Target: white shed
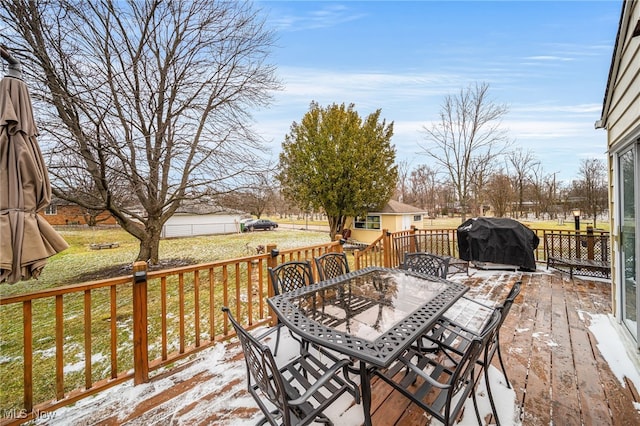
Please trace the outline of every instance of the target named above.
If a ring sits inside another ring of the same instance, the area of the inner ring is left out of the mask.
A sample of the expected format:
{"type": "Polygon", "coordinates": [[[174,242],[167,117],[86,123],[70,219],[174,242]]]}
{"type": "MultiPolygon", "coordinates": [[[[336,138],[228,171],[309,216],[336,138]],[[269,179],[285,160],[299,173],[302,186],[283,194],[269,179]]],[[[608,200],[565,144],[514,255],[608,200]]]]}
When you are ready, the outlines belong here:
{"type": "Polygon", "coordinates": [[[371,243],[380,236],[382,231],[386,229],[390,232],[394,232],[411,229],[412,227],[423,228],[423,220],[427,216],[428,212],[422,209],[394,200],[390,200],[380,212],[368,212],[365,216],[348,218],[346,228],[351,229],[351,239],[365,243],[371,243]]]}
{"type": "Polygon", "coordinates": [[[196,203],[180,207],[177,211],[163,226],[161,237],[164,238],[236,233],[240,232],[240,221],[246,214],[228,209],[205,202],[196,202],[196,203]]]}

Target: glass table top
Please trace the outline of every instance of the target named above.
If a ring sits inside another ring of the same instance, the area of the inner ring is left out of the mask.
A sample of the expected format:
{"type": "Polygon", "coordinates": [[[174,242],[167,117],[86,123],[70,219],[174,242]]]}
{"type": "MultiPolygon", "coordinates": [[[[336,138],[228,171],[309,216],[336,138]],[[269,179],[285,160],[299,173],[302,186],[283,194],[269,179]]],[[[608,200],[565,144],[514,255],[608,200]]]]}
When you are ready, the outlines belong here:
{"type": "Polygon", "coordinates": [[[397,323],[426,303],[430,301],[449,286],[446,282],[425,280],[398,270],[378,270],[369,274],[356,276],[321,289],[289,298],[289,302],[308,318],[331,327],[371,341],[375,340],[397,323]]]}
{"type": "Polygon", "coordinates": [[[387,364],[394,355],[405,348],[422,333],[450,306],[467,290],[467,286],[442,279],[397,269],[371,267],[271,298],[269,302],[282,322],[294,331],[327,347],[347,353],[380,365],[387,364]]]}

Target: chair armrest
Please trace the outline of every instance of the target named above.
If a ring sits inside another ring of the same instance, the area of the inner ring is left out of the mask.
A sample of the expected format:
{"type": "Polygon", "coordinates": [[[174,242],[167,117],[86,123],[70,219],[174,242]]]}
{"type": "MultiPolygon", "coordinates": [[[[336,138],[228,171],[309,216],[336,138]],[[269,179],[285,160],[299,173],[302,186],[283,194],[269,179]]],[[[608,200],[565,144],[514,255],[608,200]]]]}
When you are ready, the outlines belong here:
{"type": "MultiPolygon", "coordinates": [[[[445,324],[440,320],[437,322],[438,326],[443,328],[451,333],[453,333],[460,338],[469,341],[473,339],[461,334],[460,335],[460,331],[473,335],[475,337],[480,335],[480,331],[467,328],[456,322],[447,318],[445,324]],[[458,328],[449,327],[449,325],[451,325],[458,328]]],[[[441,343],[439,337],[434,337],[430,336],[425,333],[421,337],[426,339],[435,343],[441,343]]]]}
{"type": "Polygon", "coordinates": [[[284,324],[280,323],[278,323],[274,326],[269,328],[259,335],[254,337],[260,341],[272,333],[276,331],[280,328],[284,326],[284,324]]]}
{"type": "Polygon", "coordinates": [[[401,358],[400,361],[408,367],[412,371],[416,374],[421,377],[426,381],[430,383],[431,385],[441,389],[450,389],[451,385],[441,383],[435,380],[421,369],[412,363],[411,363],[404,358],[401,358]]]}
{"type": "Polygon", "coordinates": [[[327,382],[332,379],[337,371],[351,364],[350,360],[343,359],[339,361],[327,370],[312,386],[308,388],[304,394],[297,398],[289,401],[289,404],[296,406],[303,404],[327,382]]]}

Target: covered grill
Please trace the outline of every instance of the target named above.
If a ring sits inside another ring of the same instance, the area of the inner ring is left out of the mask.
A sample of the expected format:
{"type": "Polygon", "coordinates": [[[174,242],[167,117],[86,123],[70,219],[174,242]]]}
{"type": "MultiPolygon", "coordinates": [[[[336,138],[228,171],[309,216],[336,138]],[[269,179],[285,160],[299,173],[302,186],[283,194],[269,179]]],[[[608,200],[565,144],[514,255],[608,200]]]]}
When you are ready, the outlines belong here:
{"type": "Polygon", "coordinates": [[[458,245],[460,258],[468,261],[487,262],[517,266],[522,269],[531,270],[536,270],[534,251],[538,246],[540,240],[534,232],[516,220],[505,218],[495,218],[479,217],[467,220],[457,228],[458,245]]]}

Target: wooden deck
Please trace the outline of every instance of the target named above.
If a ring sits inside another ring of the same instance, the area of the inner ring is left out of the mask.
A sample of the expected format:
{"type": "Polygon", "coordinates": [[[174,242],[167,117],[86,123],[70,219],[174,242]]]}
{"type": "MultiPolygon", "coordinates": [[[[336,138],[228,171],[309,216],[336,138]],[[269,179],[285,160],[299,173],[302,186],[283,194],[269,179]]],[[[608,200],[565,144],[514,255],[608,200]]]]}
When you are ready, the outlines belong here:
{"type": "MultiPolygon", "coordinates": [[[[485,271],[473,275],[469,277],[458,276],[457,280],[466,281],[472,288],[470,295],[499,301],[513,282],[522,278],[522,290],[501,330],[501,346],[510,381],[515,392],[515,419],[501,419],[501,424],[544,425],[640,425],[640,416],[633,403],[638,401],[638,393],[630,382],[623,388],[598,350],[597,343],[588,328],[591,315],[611,313],[611,296],[609,282],[571,279],[560,273],[519,273],[496,271],[490,276],[485,271]]],[[[201,355],[195,360],[155,376],[149,384],[123,389],[111,389],[103,393],[123,394],[128,392],[132,395],[128,398],[97,395],[54,413],[51,420],[41,424],[138,424],[142,425],[197,424],[235,425],[254,424],[259,415],[257,407],[246,391],[244,361],[237,345],[229,344],[213,351],[214,355],[201,355]]],[[[374,381],[372,410],[374,425],[424,425],[430,423],[423,412],[381,381],[374,381]]],[[[338,408],[343,410],[359,410],[360,406],[338,408]]],[[[487,424],[494,424],[494,419],[486,418],[487,424]]],[[[336,425],[347,424],[337,419],[336,425]]],[[[465,424],[475,424],[467,419],[465,424]]]]}

